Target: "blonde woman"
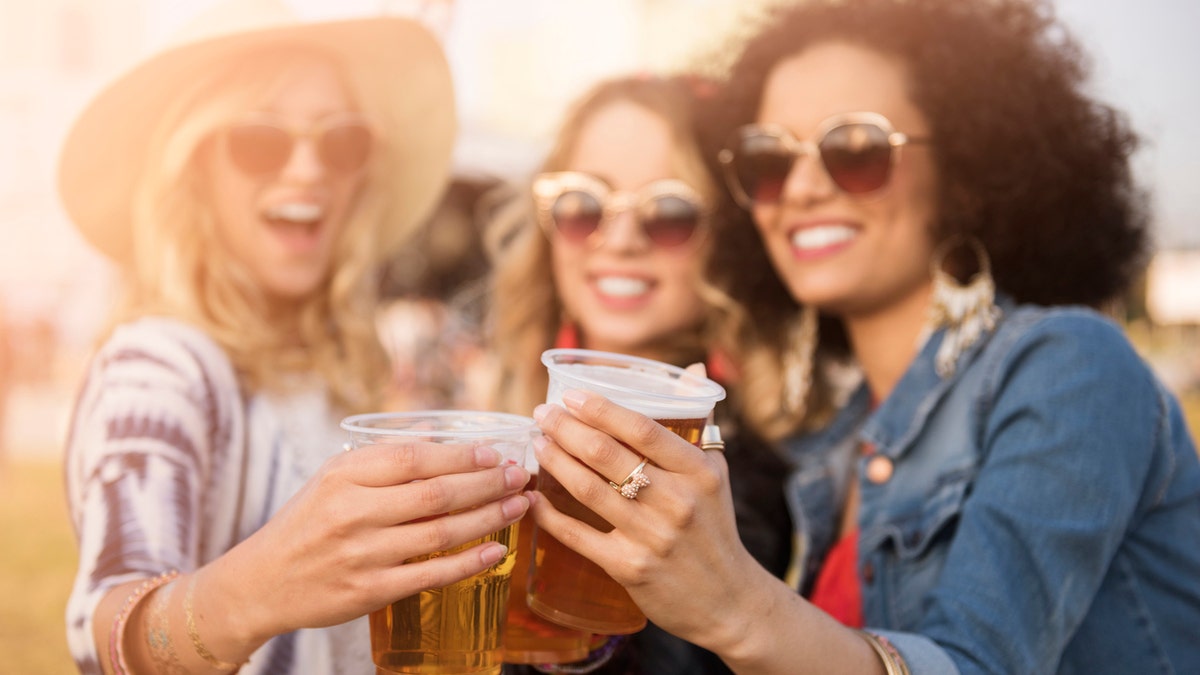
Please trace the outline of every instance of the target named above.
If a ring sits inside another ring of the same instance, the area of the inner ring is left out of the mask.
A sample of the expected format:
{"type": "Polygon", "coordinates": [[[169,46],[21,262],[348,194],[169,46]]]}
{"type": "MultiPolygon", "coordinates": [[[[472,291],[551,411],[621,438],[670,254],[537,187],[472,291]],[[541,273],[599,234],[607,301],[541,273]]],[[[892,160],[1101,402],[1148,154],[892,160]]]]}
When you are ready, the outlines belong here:
{"type": "Polygon", "coordinates": [[[450,161],[455,117],[448,68],[435,40],[416,23],[394,17],[300,25],[272,4],[242,2],[218,6],[195,23],[187,41],[148,59],[100,93],[73,126],[61,159],[60,186],[67,209],[82,233],[125,273],[127,295],[87,373],[73,417],[66,453],[68,495],[81,563],[67,609],[68,639],[82,672],[360,673],[373,671],[364,614],[395,599],[476,574],[505,556],[504,546],[488,545],[422,563],[402,564],[405,559],[470,540],[521,518],[529,502],[517,493],[529,477],[521,467],[499,467],[497,453],[470,449],[431,453],[422,445],[399,452],[378,447],[343,454],[339,418],[376,407],[389,371],[373,325],[375,272],[383,256],[403,244],[439,195],[450,161]]]}
{"type": "MultiPolygon", "coordinates": [[[[526,414],[546,398],[547,375],[539,357],[548,347],[580,347],[631,354],[678,364],[707,363],[709,374],[736,389],[736,373],[715,347],[713,327],[730,303],[705,280],[712,247],[710,208],[718,185],[705,166],[696,142],[696,119],[711,87],[706,82],[686,77],[665,78],[637,76],[602,82],[579,99],[568,113],[542,169],[533,179],[530,194],[492,227],[493,246],[499,250],[491,308],[492,347],[500,368],[493,405],[526,414]]],[[[725,414],[729,460],[740,535],[764,565],[782,575],[790,552],[789,525],[780,482],[782,461],[750,431],[734,435],[736,411],[725,414]]],[[[650,674],[727,672],[717,658],[650,626],[599,672],[650,674]]]]}

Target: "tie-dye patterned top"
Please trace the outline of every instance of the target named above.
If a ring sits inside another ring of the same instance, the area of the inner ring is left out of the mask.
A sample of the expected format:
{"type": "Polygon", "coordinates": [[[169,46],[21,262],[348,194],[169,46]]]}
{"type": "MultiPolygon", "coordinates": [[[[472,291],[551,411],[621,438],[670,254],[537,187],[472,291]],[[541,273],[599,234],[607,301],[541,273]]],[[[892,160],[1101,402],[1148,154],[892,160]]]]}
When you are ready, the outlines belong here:
{"type": "MultiPolygon", "coordinates": [[[[67,608],[68,643],[81,673],[102,673],[92,637],[92,615],[100,599],[113,586],[170,570],[191,571],[216,558],[262,526],[345,441],[323,387],[314,382],[286,394],[243,394],[226,354],[199,329],[165,318],[144,318],[116,329],[91,362],[71,423],[65,458],[66,484],[71,516],[79,544],[80,564],[67,608]]],[[[298,631],[276,637],[258,649],[240,674],[374,673],[365,618],[336,627],[298,631]]]]}

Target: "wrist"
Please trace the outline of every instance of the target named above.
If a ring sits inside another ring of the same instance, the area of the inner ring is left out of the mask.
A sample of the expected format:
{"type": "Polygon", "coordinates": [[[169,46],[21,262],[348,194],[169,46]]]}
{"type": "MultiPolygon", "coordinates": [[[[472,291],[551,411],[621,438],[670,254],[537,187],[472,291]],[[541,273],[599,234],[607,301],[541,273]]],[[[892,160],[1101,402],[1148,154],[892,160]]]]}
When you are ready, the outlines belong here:
{"type": "Polygon", "coordinates": [[[272,637],[284,631],[275,629],[259,603],[255,602],[251,589],[245,588],[237,574],[230,576],[228,567],[216,561],[194,572],[181,584],[182,606],[188,639],[194,651],[207,663],[224,671],[216,664],[229,665],[244,663],[250,654],[272,637]]]}
{"type": "Polygon", "coordinates": [[[748,579],[738,592],[726,594],[729,601],[719,612],[714,613],[716,620],[711,626],[712,630],[704,639],[704,647],[715,653],[728,663],[753,664],[774,648],[772,624],[785,620],[787,602],[799,599],[793,590],[761,568],[754,566],[755,571],[753,579],[748,579]]]}

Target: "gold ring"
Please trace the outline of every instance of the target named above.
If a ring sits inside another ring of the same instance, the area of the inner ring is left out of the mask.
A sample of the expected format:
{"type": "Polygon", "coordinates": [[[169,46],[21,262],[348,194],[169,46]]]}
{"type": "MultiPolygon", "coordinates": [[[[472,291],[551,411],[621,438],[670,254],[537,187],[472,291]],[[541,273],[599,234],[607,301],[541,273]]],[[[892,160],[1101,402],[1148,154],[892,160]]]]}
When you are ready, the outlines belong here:
{"type": "Polygon", "coordinates": [[[642,460],[621,483],[609,481],[611,487],[624,497],[631,500],[637,497],[639,489],[650,485],[650,478],[642,472],[649,460],[644,457],[642,460]]]}
{"type": "Polygon", "coordinates": [[[719,426],[715,424],[707,424],[704,429],[700,441],[700,446],[702,450],[716,450],[721,452],[725,452],[725,443],[722,438],[719,426]]]}

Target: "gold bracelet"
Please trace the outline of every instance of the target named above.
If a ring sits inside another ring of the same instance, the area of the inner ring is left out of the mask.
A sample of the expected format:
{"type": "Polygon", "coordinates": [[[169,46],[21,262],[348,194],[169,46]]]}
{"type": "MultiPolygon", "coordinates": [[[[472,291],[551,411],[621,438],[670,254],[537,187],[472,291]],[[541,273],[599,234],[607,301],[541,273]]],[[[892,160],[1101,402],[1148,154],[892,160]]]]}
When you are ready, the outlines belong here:
{"type": "Polygon", "coordinates": [[[147,642],[150,649],[150,656],[159,674],[166,675],[186,675],[188,671],[181,663],[170,634],[170,620],[167,611],[174,588],[174,579],[156,591],[150,606],[147,628],[147,642]]]}
{"type": "Polygon", "coordinates": [[[882,661],[887,675],[911,675],[906,662],[892,644],[884,637],[862,630],[855,630],[872,648],[882,661]]]}
{"type": "Polygon", "coordinates": [[[229,663],[220,660],[206,647],[200,638],[196,626],[192,603],[197,573],[192,573],[184,599],[184,607],[188,634],[192,642],[195,651],[203,660],[216,669],[226,671],[233,671],[244,665],[245,661],[240,663],[229,663]]]}
{"type": "Polygon", "coordinates": [[[121,608],[115,616],[113,626],[109,636],[109,650],[110,664],[115,675],[126,675],[128,671],[128,666],[125,659],[123,647],[123,640],[127,622],[137,604],[149,593],[179,576],[179,571],[171,570],[145,580],[129,595],[121,608]]]}

